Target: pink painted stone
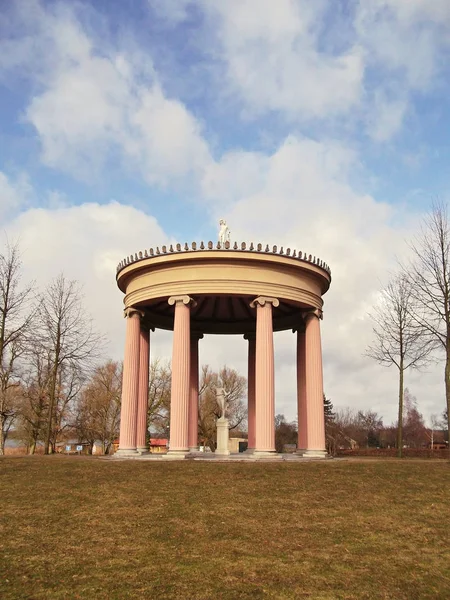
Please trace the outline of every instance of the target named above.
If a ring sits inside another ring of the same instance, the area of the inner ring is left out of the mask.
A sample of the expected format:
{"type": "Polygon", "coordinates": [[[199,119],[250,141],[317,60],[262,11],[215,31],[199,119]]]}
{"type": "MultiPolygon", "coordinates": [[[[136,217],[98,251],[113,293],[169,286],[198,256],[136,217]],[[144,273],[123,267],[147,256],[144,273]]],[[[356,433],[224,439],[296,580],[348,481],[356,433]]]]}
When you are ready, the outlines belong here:
{"type": "Polygon", "coordinates": [[[173,340],[172,367],[171,402],[170,415],[170,440],[169,453],[175,453],[180,454],[188,452],[188,420],[190,389],[190,311],[189,304],[191,300],[188,296],[169,297],[169,304],[175,305],[173,340]]]}
{"type": "Polygon", "coordinates": [[[297,398],[298,420],[298,449],[307,449],[307,416],[306,393],[306,349],[305,332],[300,329],[297,332],[297,398]]]}
{"type": "Polygon", "coordinates": [[[122,393],[121,420],[120,426],[119,452],[136,452],[136,427],[139,379],[140,351],[140,313],[132,308],[127,310],[125,350],[124,355],[122,393]]]}
{"type": "Polygon", "coordinates": [[[256,445],[256,416],[255,393],[255,370],[256,348],[256,338],[254,334],[247,334],[248,344],[248,450],[254,450],[256,445]]]}
{"type": "Polygon", "coordinates": [[[272,309],[272,305],[279,305],[278,299],[262,297],[257,299],[252,304],[257,308],[256,330],[255,388],[256,403],[256,425],[255,430],[256,436],[255,453],[275,453],[275,426],[274,422],[275,414],[274,356],[272,309]]]}
{"type": "Polygon", "coordinates": [[[299,411],[299,425],[302,421],[301,434],[299,426],[299,452],[311,456],[325,456],[326,452],[325,439],[325,428],[323,402],[323,381],[320,327],[320,312],[316,310],[308,313],[305,318],[304,355],[302,350],[300,359],[304,362],[304,375],[301,367],[300,373],[304,378],[304,391],[299,392],[299,408],[303,414],[299,411]],[[305,398],[300,399],[301,394],[305,394],[305,398]]]}
{"type": "Polygon", "coordinates": [[[188,441],[189,450],[194,451],[198,450],[198,403],[199,381],[199,339],[204,336],[197,334],[192,334],[190,344],[190,387],[189,410],[188,441]]]}
{"type": "Polygon", "coordinates": [[[139,378],[138,400],[137,411],[136,440],[137,451],[142,453],[148,451],[146,437],[147,439],[147,424],[148,402],[149,372],[149,339],[150,335],[148,329],[141,328],[140,335],[140,355],[139,378]]]}

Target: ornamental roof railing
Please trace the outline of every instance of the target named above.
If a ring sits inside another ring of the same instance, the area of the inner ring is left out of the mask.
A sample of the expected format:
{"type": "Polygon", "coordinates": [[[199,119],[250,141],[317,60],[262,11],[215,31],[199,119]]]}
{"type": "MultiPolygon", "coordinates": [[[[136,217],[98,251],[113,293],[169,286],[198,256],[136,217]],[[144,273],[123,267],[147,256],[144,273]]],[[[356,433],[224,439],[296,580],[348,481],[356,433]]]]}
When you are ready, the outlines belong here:
{"type": "Polygon", "coordinates": [[[240,247],[236,241],[233,245],[228,241],[222,243],[218,241],[216,245],[212,241],[208,241],[205,245],[203,241],[199,244],[192,242],[190,246],[186,243],[182,246],[180,243],[165,245],[147,250],[137,252],[126,257],[118,264],[116,270],[117,274],[124,268],[139,261],[163,255],[167,255],[181,253],[190,253],[198,251],[210,250],[246,252],[252,252],[264,254],[273,254],[287,257],[315,265],[323,270],[331,277],[331,271],[329,266],[319,258],[310,254],[294,249],[287,248],[284,250],[282,245],[278,251],[278,245],[273,245],[271,250],[268,243],[263,250],[263,245],[259,243],[255,245],[252,241],[248,246],[246,242],[241,242],[240,247]]]}

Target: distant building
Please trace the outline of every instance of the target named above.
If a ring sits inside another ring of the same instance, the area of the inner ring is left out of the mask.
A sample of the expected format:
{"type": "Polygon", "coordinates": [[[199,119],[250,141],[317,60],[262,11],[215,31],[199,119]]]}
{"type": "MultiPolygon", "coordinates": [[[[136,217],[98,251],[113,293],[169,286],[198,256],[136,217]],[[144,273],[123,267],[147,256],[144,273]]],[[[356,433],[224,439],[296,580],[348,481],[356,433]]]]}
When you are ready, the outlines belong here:
{"type": "Polygon", "coordinates": [[[228,443],[228,449],[230,453],[234,453],[243,452],[247,449],[248,445],[248,441],[246,437],[230,437],[228,443]]]}
{"type": "Polygon", "coordinates": [[[164,438],[160,439],[156,438],[150,438],[149,443],[149,449],[151,453],[166,453],[168,450],[168,439],[164,438]]]}

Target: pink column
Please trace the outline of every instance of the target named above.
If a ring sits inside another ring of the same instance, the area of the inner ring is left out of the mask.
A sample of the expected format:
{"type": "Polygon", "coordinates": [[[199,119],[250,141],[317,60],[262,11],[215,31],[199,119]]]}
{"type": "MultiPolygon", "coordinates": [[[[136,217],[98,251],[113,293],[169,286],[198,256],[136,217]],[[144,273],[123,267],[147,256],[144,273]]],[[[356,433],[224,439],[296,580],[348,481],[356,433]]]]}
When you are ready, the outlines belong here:
{"type": "Polygon", "coordinates": [[[175,306],[173,340],[171,397],[170,420],[170,438],[169,455],[183,455],[188,452],[188,420],[190,389],[190,310],[189,306],[193,301],[188,295],[170,297],[168,303],[175,306]]]}
{"type": "Polygon", "coordinates": [[[139,379],[140,351],[140,320],[143,313],[133,308],[129,308],[124,311],[127,321],[125,347],[123,367],[122,394],[121,414],[119,447],[118,454],[125,454],[136,453],[136,427],[139,379]]]}
{"type": "Polygon", "coordinates": [[[255,429],[256,425],[255,388],[255,370],[256,348],[256,335],[253,333],[249,333],[244,336],[248,341],[248,401],[248,443],[247,452],[253,452],[256,444],[256,433],[255,429]]]}
{"type": "Polygon", "coordinates": [[[140,454],[148,452],[147,441],[147,424],[148,402],[149,372],[149,341],[150,335],[148,327],[142,327],[140,333],[140,355],[139,378],[138,403],[137,410],[136,442],[137,450],[140,454]]]}
{"type": "Polygon", "coordinates": [[[306,393],[306,342],[304,325],[302,323],[297,330],[297,399],[298,421],[298,451],[302,453],[307,447],[307,416],[306,393]]]}
{"type": "Polygon", "coordinates": [[[191,334],[190,347],[190,388],[189,411],[188,441],[189,451],[192,452],[198,451],[198,409],[199,377],[199,339],[203,338],[203,335],[195,332],[191,334]]]}
{"type": "Polygon", "coordinates": [[[255,370],[255,391],[256,423],[255,432],[256,436],[255,445],[255,455],[275,454],[275,426],[274,422],[275,414],[274,358],[272,311],[272,306],[279,306],[279,301],[275,298],[259,297],[250,304],[257,309],[256,324],[256,347],[255,370]]]}
{"type": "Polygon", "coordinates": [[[323,381],[320,325],[321,311],[317,309],[305,314],[305,341],[304,345],[305,351],[304,360],[305,368],[305,399],[304,404],[306,416],[306,434],[302,434],[300,453],[306,456],[313,456],[322,457],[326,456],[325,437],[325,425],[323,399],[323,381]]]}

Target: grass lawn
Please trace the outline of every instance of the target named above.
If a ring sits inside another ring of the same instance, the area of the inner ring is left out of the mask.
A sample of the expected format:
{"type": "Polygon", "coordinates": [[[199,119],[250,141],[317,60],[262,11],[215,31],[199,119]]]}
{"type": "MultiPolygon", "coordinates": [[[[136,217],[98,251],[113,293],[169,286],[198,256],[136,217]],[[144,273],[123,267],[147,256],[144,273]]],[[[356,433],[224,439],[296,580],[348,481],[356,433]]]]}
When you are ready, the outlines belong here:
{"type": "Polygon", "coordinates": [[[306,598],[321,599],[450,599],[450,464],[446,461],[373,460],[267,464],[115,461],[85,457],[36,457],[0,458],[1,513],[0,558],[0,599],[151,599],[306,598]]]}

